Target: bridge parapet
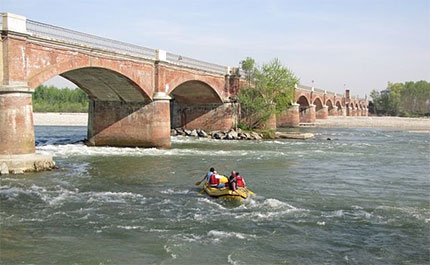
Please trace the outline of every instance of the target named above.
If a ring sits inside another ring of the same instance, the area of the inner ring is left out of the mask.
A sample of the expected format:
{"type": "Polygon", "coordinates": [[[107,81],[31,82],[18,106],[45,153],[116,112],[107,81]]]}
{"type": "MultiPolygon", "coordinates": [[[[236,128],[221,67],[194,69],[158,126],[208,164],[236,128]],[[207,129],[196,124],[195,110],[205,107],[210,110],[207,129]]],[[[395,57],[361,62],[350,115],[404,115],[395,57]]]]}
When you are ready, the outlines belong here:
{"type": "Polygon", "coordinates": [[[314,88],[314,92],[321,94],[325,94],[326,92],[326,90],[318,88],[314,88]]]}
{"type": "Polygon", "coordinates": [[[228,74],[228,67],[199,60],[187,57],[172,53],[167,52],[167,54],[166,58],[169,63],[176,65],[184,66],[197,69],[224,75],[228,74]]]}
{"type": "MultiPolygon", "coordinates": [[[[111,39],[101,37],[68,29],[32,20],[29,20],[24,17],[8,13],[2,13],[2,18],[0,21],[0,30],[9,30],[10,25],[4,21],[12,18],[16,20],[15,16],[21,20],[21,29],[15,32],[29,35],[36,38],[59,42],[75,45],[88,48],[94,48],[127,55],[135,56],[141,58],[155,61],[157,58],[155,49],[148,48],[111,39]]],[[[203,71],[221,75],[229,74],[228,71],[229,67],[211,63],[167,52],[166,57],[166,61],[174,65],[183,66],[203,71]]]]}
{"type": "Polygon", "coordinates": [[[296,90],[308,92],[308,91],[312,91],[312,87],[303,85],[297,85],[296,88],[296,90]]]}
{"type": "Polygon", "coordinates": [[[142,57],[142,58],[155,60],[155,50],[148,48],[115,40],[96,36],[64,28],[43,23],[31,20],[27,20],[26,27],[27,25],[27,33],[35,37],[69,43],[81,46],[91,47],[135,56],[142,57]]]}

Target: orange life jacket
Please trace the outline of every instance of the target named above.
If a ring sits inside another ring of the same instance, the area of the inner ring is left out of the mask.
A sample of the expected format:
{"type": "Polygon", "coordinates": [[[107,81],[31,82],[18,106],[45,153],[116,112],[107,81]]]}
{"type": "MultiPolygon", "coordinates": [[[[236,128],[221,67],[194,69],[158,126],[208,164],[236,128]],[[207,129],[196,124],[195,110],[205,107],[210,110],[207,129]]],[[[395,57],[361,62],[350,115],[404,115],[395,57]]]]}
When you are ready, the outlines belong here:
{"type": "Polygon", "coordinates": [[[210,186],[217,186],[219,184],[219,180],[215,175],[217,174],[213,174],[210,176],[210,180],[209,182],[210,186]]]}
{"type": "Polygon", "coordinates": [[[243,187],[245,186],[244,183],[242,176],[238,175],[236,178],[237,180],[236,184],[237,182],[237,187],[243,187]]]}

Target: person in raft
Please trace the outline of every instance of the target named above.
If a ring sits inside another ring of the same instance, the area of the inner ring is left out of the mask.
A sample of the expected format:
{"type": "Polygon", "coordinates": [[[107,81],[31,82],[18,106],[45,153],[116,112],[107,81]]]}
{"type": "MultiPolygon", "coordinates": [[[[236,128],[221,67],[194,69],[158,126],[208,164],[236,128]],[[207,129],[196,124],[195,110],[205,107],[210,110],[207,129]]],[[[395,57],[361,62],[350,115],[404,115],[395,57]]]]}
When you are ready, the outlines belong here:
{"type": "Polygon", "coordinates": [[[230,176],[229,179],[228,184],[229,182],[229,189],[235,191],[236,191],[237,187],[237,173],[234,171],[232,171],[230,176]]]}
{"type": "Polygon", "coordinates": [[[206,180],[209,184],[210,180],[210,176],[215,173],[215,170],[212,166],[209,170],[209,171],[206,175],[206,180]]]}
{"type": "Polygon", "coordinates": [[[235,187],[239,187],[246,188],[246,184],[244,179],[243,176],[241,176],[239,172],[236,172],[236,184],[237,186],[235,187]]]}
{"type": "Polygon", "coordinates": [[[214,169],[215,168],[210,168],[210,170],[207,175],[207,181],[211,187],[218,188],[224,188],[225,186],[226,178],[223,176],[218,174],[214,169]]]}
{"type": "Polygon", "coordinates": [[[232,173],[230,177],[229,178],[229,188],[234,191],[236,191],[238,187],[246,188],[246,185],[244,179],[239,173],[239,172],[232,171],[232,173]]]}

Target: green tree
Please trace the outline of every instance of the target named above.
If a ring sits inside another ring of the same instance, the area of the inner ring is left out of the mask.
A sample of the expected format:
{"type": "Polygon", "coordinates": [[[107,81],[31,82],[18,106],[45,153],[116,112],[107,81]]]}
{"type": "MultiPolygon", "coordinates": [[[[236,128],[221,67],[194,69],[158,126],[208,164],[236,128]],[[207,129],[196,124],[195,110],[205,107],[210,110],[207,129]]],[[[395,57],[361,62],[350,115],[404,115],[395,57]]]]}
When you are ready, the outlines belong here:
{"type": "Polygon", "coordinates": [[[247,57],[246,59],[240,62],[241,68],[245,73],[246,75],[246,79],[248,83],[249,86],[251,86],[251,81],[252,81],[255,74],[255,70],[256,68],[254,59],[250,57],[247,57]]]}
{"type": "Polygon", "coordinates": [[[56,87],[52,86],[46,86],[42,85],[37,87],[33,95],[33,108],[35,112],[88,112],[88,98],[87,94],[80,89],[76,89],[64,88],[60,89],[56,87]]]}
{"type": "Polygon", "coordinates": [[[393,115],[391,116],[396,116],[402,113],[401,96],[401,90],[403,89],[404,85],[405,84],[399,83],[393,83],[389,82],[388,85],[389,95],[387,107],[388,114],[393,115]]]}
{"type": "Polygon", "coordinates": [[[251,74],[249,75],[248,86],[243,87],[238,94],[238,99],[241,106],[241,121],[244,122],[247,128],[252,129],[262,127],[271,115],[280,113],[288,108],[291,104],[294,98],[295,85],[300,80],[289,69],[282,65],[279,59],[275,59],[268,63],[264,64],[260,67],[256,67],[253,59],[248,57],[247,59],[241,62],[241,66],[244,71],[251,74]]]}
{"type": "Polygon", "coordinates": [[[419,81],[417,82],[393,83],[389,82],[386,89],[380,92],[374,90],[371,94],[373,104],[375,109],[375,113],[389,115],[412,116],[430,116],[430,83],[426,81],[419,81]]]}
{"type": "Polygon", "coordinates": [[[376,90],[372,90],[370,94],[370,96],[372,99],[373,106],[373,110],[374,114],[380,114],[382,110],[381,97],[380,92],[376,90]]]}

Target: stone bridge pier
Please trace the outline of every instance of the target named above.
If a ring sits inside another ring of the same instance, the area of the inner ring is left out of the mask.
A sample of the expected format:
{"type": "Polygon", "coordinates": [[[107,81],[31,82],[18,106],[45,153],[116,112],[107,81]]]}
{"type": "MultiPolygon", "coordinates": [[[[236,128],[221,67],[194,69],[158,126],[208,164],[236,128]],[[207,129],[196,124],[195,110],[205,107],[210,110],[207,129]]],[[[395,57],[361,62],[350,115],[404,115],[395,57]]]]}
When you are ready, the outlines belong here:
{"type": "Polygon", "coordinates": [[[55,164],[50,155],[35,154],[35,141],[33,120],[32,99],[32,92],[34,91],[23,82],[10,82],[6,79],[0,87],[0,174],[17,173],[22,173],[26,171],[39,171],[54,168],[55,164]]]}
{"type": "Polygon", "coordinates": [[[316,116],[315,105],[312,104],[306,107],[301,107],[300,110],[300,123],[314,123],[316,120],[316,116]]]}
{"type": "Polygon", "coordinates": [[[89,109],[88,134],[88,145],[99,146],[138,147],[153,147],[166,148],[170,147],[170,97],[164,94],[159,93],[154,96],[151,102],[131,102],[90,100],[89,109]]]}
{"type": "Polygon", "coordinates": [[[277,127],[298,127],[300,123],[300,105],[296,103],[293,103],[290,108],[279,114],[277,118],[277,127]]]}

